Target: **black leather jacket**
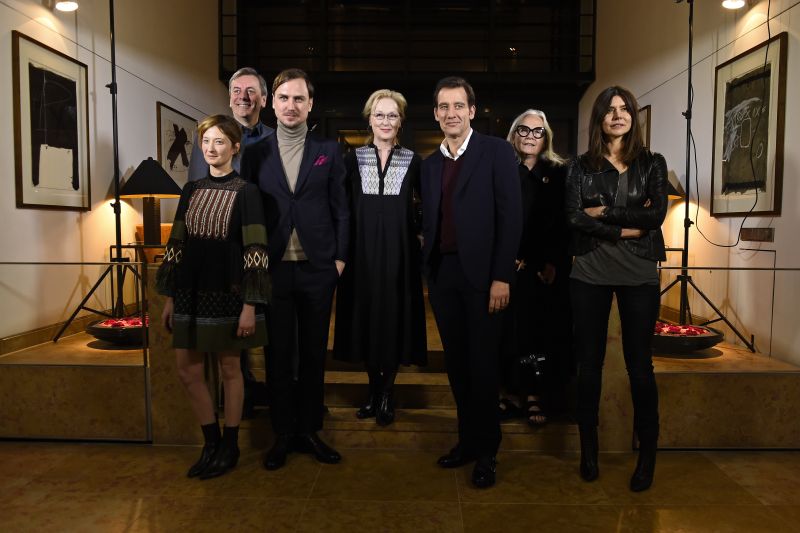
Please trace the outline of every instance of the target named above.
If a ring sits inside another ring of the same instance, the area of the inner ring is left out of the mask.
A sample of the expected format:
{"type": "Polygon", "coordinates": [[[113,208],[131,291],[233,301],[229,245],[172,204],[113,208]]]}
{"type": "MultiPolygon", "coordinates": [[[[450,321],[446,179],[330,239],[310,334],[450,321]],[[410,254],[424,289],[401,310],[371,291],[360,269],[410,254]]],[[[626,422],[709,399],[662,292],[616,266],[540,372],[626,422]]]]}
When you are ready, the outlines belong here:
{"type": "Polygon", "coordinates": [[[566,195],[565,204],[568,222],[571,229],[570,250],[571,255],[582,255],[597,247],[600,239],[615,242],[620,240],[622,228],[637,228],[647,231],[642,238],[622,239],[622,245],[638,256],[656,261],[666,260],[664,242],[660,228],[665,218],[667,207],[667,165],[662,155],[644,149],[628,168],[628,196],[624,207],[614,207],[619,173],[605,158],[600,170],[592,170],[586,153],[570,162],[566,184],[566,195]],[[585,207],[608,206],[600,218],[592,218],[583,211],[585,207]],[[647,207],[643,206],[648,199],[652,203],[647,207]]]}

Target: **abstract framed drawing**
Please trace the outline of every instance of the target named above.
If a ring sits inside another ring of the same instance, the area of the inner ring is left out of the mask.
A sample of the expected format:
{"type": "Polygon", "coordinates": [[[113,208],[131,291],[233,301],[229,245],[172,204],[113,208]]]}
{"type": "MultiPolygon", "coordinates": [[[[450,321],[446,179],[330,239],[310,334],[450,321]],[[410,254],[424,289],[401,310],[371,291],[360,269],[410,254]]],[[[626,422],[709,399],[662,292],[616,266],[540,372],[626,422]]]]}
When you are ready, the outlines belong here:
{"type": "Polygon", "coordinates": [[[157,102],[157,159],[164,169],[181,188],[187,183],[189,162],[193,146],[193,133],[197,125],[196,120],[160,102],[157,102]]]}
{"type": "Polygon", "coordinates": [[[713,146],[711,188],[711,216],[718,217],[750,215],[767,216],[780,216],[783,173],[785,109],[786,105],[787,33],[783,32],[716,67],[713,146]]]}
{"type": "Polygon", "coordinates": [[[12,31],[12,64],[15,156],[16,204],[18,208],[56,209],[86,211],[91,210],[91,191],[89,153],[88,70],[86,65],[17,31],[12,31]]]}

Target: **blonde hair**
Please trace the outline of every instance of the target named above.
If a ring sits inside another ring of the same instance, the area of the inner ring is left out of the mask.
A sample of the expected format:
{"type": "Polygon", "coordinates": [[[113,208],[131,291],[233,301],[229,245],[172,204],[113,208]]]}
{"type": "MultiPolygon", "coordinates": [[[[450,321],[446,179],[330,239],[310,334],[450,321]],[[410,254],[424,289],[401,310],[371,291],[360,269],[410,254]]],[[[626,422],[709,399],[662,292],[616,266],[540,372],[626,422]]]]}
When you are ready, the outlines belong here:
{"type": "MultiPolygon", "coordinates": [[[[399,92],[387,89],[379,89],[372,93],[367,100],[362,111],[362,116],[369,121],[371,115],[377,102],[386,98],[392,99],[397,105],[401,123],[405,118],[406,114],[407,102],[404,96],[399,92]]],[[[368,143],[372,143],[374,139],[371,129],[368,138],[368,143]]],[[[396,144],[397,139],[393,139],[393,143],[396,144]]]]}
{"type": "Polygon", "coordinates": [[[238,122],[228,115],[217,114],[206,117],[198,124],[197,131],[199,143],[201,144],[203,136],[207,131],[213,127],[217,127],[231,142],[234,147],[241,144],[242,136],[242,129],[238,122]]]}
{"type": "Polygon", "coordinates": [[[563,165],[566,160],[556,153],[553,148],[553,132],[547,120],[545,113],[539,110],[532,109],[528,109],[514,119],[507,136],[507,140],[515,149],[515,154],[519,162],[521,162],[520,156],[513,141],[517,128],[526,117],[531,115],[536,116],[542,119],[544,130],[545,128],[544,148],[538,156],[557,165],[563,165]]]}

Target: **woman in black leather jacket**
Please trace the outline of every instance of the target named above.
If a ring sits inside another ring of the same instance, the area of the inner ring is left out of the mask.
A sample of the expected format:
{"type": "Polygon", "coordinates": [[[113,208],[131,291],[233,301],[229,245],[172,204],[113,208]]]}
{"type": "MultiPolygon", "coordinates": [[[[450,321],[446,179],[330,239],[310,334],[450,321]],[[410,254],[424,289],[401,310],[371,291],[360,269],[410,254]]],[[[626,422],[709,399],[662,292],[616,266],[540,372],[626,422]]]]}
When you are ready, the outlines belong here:
{"type": "Polygon", "coordinates": [[[643,146],[636,99],[628,90],[616,86],[605,89],[594,102],[589,125],[589,150],[571,163],[568,172],[566,190],[566,207],[568,223],[572,231],[570,249],[574,257],[570,287],[574,324],[575,349],[578,362],[578,394],[577,417],[580,431],[581,453],[580,473],[584,480],[591,481],[598,477],[598,411],[609,314],[613,295],[617,296],[622,332],[623,350],[634,407],[634,427],[640,443],[639,458],[629,486],[634,491],[646,490],[652,484],[659,426],[657,389],[652,364],[651,340],[659,309],[660,292],[656,262],[665,258],[664,242],[660,227],[665,217],[667,205],[667,167],[663,156],[652,153],[643,146]]]}

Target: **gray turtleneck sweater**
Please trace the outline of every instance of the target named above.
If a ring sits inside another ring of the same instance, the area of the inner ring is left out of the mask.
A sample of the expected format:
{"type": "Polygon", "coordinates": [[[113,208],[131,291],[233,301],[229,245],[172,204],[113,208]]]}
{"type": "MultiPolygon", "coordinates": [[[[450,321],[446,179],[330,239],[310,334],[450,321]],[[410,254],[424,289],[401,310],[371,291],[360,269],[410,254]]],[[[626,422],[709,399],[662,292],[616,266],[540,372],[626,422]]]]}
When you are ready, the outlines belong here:
{"type": "MultiPolygon", "coordinates": [[[[308,131],[307,124],[304,122],[296,127],[290,128],[278,121],[276,133],[280,157],[290,191],[294,192],[304,151],[306,136],[308,131]]],[[[307,259],[299,240],[296,229],[293,229],[282,260],[287,261],[299,261],[307,259]]]]}

